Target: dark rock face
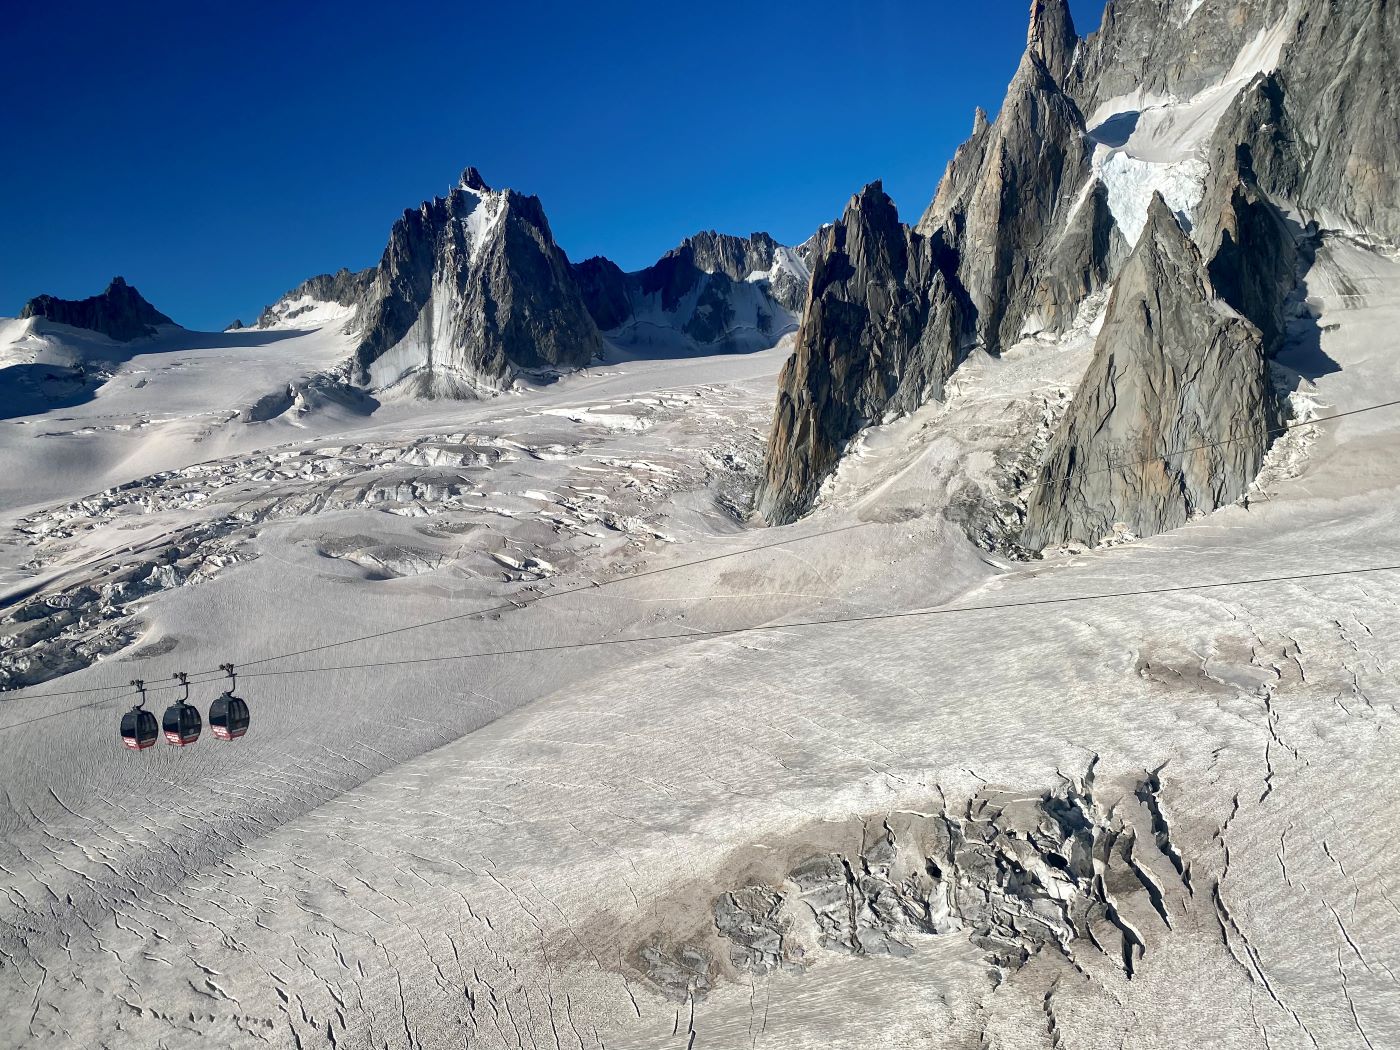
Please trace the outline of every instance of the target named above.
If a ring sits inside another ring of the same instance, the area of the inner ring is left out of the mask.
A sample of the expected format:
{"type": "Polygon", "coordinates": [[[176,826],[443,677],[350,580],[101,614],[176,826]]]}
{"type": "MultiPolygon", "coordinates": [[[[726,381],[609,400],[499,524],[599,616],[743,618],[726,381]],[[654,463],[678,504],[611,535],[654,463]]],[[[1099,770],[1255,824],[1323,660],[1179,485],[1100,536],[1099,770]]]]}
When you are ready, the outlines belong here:
{"type": "MultiPolygon", "coordinates": [[[[1199,281],[1186,281],[1178,296],[1247,318],[1265,355],[1276,352],[1287,332],[1288,303],[1315,232],[1288,219],[1285,208],[1320,226],[1337,226],[1381,241],[1400,242],[1400,91],[1400,3],[1328,0],[1110,0],[1100,31],[1080,41],[1064,0],[1032,0],[1027,49],[994,124],[979,109],[970,138],[956,152],[916,230],[941,246],[945,284],[962,311],[940,360],[971,346],[998,354],[1028,333],[1068,331],[1085,300],[1114,282],[1131,248],[1115,220],[1107,187],[1092,182],[1094,145],[1084,118],[1117,98],[1108,148],[1124,147],[1144,107],[1168,96],[1184,101],[1243,69],[1277,67],[1240,90],[1202,148],[1183,137],[1181,157],[1128,154],[1142,169],[1117,167],[1117,193],[1129,195],[1154,164],[1204,159],[1203,197],[1186,206],[1205,264],[1199,281]]],[[[814,299],[780,389],[759,508],[770,521],[785,521],[805,511],[855,429],[880,419],[865,391],[902,382],[896,357],[869,355],[876,337],[851,318],[838,338],[835,313],[818,309],[814,299]]],[[[1074,508],[1060,507],[1025,534],[1027,540],[1100,537],[1117,522],[1141,535],[1237,497],[1263,443],[1250,440],[1241,454],[1210,461],[1217,475],[1171,466],[1158,481],[1133,491],[1090,484],[1074,508]],[[1180,486],[1176,497],[1160,490],[1165,478],[1180,486]],[[1104,499],[1094,520],[1086,504],[1104,499]]],[[[1210,414],[1156,385],[1161,404],[1139,404],[1130,431],[1143,448],[1163,447],[1167,437],[1206,433],[1271,417],[1274,405],[1257,381],[1257,354],[1239,332],[1201,328],[1207,311],[1196,309],[1197,336],[1210,336],[1203,350],[1227,377],[1186,376],[1184,359],[1170,378],[1200,394],[1211,382],[1240,381],[1240,404],[1211,403],[1210,414]]],[[[1116,327],[1125,345],[1164,347],[1189,333],[1181,326],[1127,336],[1130,319],[1120,312],[1116,327]]],[[[1102,360],[1086,379],[1075,413],[1114,393],[1102,360]]],[[[1162,263],[1171,253],[1137,261],[1138,284],[1192,270],[1162,263]]],[[[870,315],[864,324],[899,328],[901,317],[870,315]]],[[[908,402],[894,397],[885,408],[895,411],[908,402]]]]}
{"type": "Polygon", "coordinates": [[[970,140],[957,152],[915,232],[903,228],[877,184],[854,199],[841,223],[823,240],[812,267],[811,296],[794,355],[783,371],[757,509],[769,523],[788,522],[806,511],[849,440],[860,428],[942,396],[944,381],[969,344],[996,353],[1016,340],[1028,322],[1067,327],[1082,296],[1103,286],[1120,245],[1103,195],[1097,192],[1076,212],[1075,195],[1090,174],[1090,148],[1079,109],[1058,83],[1068,72],[1078,39],[1065,0],[1035,0],[1026,51],[995,125],[979,109],[970,140]],[[1058,253],[1048,270],[1041,260],[1053,250],[1058,253]]]}
{"type": "Polygon", "coordinates": [[[630,295],[629,277],[615,263],[601,256],[594,256],[574,266],[574,274],[587,309],[600,329],[606,331],[616,329],[631,318],[633,311],[630,295]]]}
{"type": "Polygon", "coordinates": [[[1206,0],[1192,11],[1189,4],[1147,0],[1113,0],[1106,6],[1100,30],[1085,38],[1066,85],[1086,113],[1092,113],[1101,102],[1138,91],[1147,97],[1171,95],[1184,99],[1219,81],[1232,67],[1242,48],[1287,15],[1290,0],[1206,0]]]}
{"type": "Polygon", "coordinates": [[[1240,497],[1257,473],[1267,446],[1273,409],[1260,330],[1215,299],[1199,252],[1159,194],[1150,205],[1147,227],[1117,280],[1091,363],[1072,407],[1052,440],[1029,505],[1023,545],[1033,548],[1071,540],[1095,543],[1122,529],[1142,537],[1181,525],[1194,514],[1215,509],[1240,497]]]}
{"type": "Polygon", "coordinates": [[[539,199],[509,190],[491,191],[474,169],[468,168],[456,190],[407,212],[393,227],[384,255],[363,298],[354,323],[361,335],[354,362],[357,382],[385,388],[413,376],[425,392],[507,384],[517,371],[582,367],[602,350],[602,342],[566,256],[555,243],[539,199]]]}
{"type": "Polygon", "coordinates": [[[1079,42],[1067,0],[1032,0],[1027,41],[1027,51],[1039,60],[1049,75],[1057,84],[1063,83],[1070,70],[1079,42]]]}
{"type": "Polygon", "coordinates": [[[303,282],[283,295],[277,302],[265,308],[256,320],[254,327],[262,329],[294,322],[298,316],[315,309],[314,303],[335,303],[347,307],[355,305],[364,296],[375,276],[375,270],[371,268],[356,272],[342,268],[333,274],[317,275],[303,282]],[[303,300],[311,300],[312,304],[297,304],[303,300]]]}
{"type": "Polygon", "coordinates": [[[1208,273],[1217,294],[1260,329],[1267,355],[1278,352],[1287,330],[1286,304],[1299,278],[1298,271],[1303,252],[1293,228],[1259,184],[1253,142],[1259,142],[1272,180],[1296,185],[1297,166],[1293,164],[1292,143],[1287,141],[1289,125],[1274,78],[1261,76],[1239,95],[1217,129],[1211,149],[1211,175],[1200,207],[1194,237],[1208,263],[1208,273]]]}
{"type": "Polygon", "coordinates": [[[1400,245],[1400,89],[1400,4],[1390,0],[1347,3],[1311,0],[1299,19],[1296,36],[1285,50],[1279,71],[1285,106],[1303,163],[1301,181],[1294,192],[1284,193],[1286,187],[1264,182],[1270,194],[1289,197],[1322,224],[1361,231],[1400,245]]]}
{"type": "Polygon", "coordinates": [[[783,369],[767,453],[765,475],[756,497],[758,512],[770,523],[790,522],[807,509],[850,438],[864,426],[890,415],[905,413],[942,392],[944,382],[954,367],[965,322],[964,303],[949,253],[939,237],[915,233],[899,221],[895,205],[876,182],[851,199],[841,221],[826,231],[812,266],[811,295],[795,351],[783,369]]]}
{"type": "Polygon", "coordinates": [[[960,254],[959,275],[976,311],[975,331],[978,343],[994,354],[1015,342],[1030,311],[1036,283],[1036,263],[1052,238],[1066,205],[1064,198],[1077,192],[1089,175],[1091,148],[1080,109],[1061,86],[1078,41],[1066,0],[1034,0],[1026,50],[996,122],[988,128],[977,120],[972,141],[957,155],[919,227],[921,233],[941,229],[960,254]]]}
{"type": "Polygon", "coordinates": [[[38,317],[57,323],[99,332],[115,340],[124,342],[153,335],[157,326],[175,324],[170,318],[157,310],[121,277],[117,275],[102,294],[81,300],[64,300],[48,295],[41,295],[27,302],[20,313],[21,318],[38,317]]]}
{"type": "Polygon", "coordinates": [[[689,238],[648,268],[627,274],[607,260],[595,257],[573,268],[590,312],[598,326],[625,344],[632,341],[631,325],[674,330],[698,347],[737,350],[771,346],[794,325],[806,302],[811,244],[787,249],[762,232],[744,238],[707,231],[689,238]]]}
{"type": "Polygon", "coordinates": [[[1048,247],[1030,299],[1026,326],[1032,330],[1064,333],[1075,319],[1079,304],[1088,296],[1106,286],[1130,250],[1110,211],[1107,188],[1096,179],[1081,203],[1066,216],[1063,228],[1048,247]]]}

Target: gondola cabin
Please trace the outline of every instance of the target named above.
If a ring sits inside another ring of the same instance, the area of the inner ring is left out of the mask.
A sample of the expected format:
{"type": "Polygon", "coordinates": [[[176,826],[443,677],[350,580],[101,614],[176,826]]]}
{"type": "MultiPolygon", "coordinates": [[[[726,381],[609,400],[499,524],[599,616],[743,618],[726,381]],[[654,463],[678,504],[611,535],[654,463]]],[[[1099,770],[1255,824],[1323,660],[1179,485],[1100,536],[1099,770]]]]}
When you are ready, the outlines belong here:
{"type": "Polygon", "coordinates": [[[154,714],[139,705],[128,710],[121,718],[120,731],[124,746],[129,749],[138,750],[149,748],[155,744],[160,734],[160,728],[154,714]]]}
{"type": "Polygon", "coordinates": [[[171,745],[184,747],[198,741],[202,729],[202,720],[198,709],[182,701],[178,701],[166,709],[163,718],[163,729],[166,742],[171,745]]]}
{"type": "Polygon", "coordinates": [[[250,714],[247,702],[227,691],[217,698],[210,706],[209,721],[212,732],[219,739],[229,741],[240,738],[247,732],[250,722],[250,714]]]}

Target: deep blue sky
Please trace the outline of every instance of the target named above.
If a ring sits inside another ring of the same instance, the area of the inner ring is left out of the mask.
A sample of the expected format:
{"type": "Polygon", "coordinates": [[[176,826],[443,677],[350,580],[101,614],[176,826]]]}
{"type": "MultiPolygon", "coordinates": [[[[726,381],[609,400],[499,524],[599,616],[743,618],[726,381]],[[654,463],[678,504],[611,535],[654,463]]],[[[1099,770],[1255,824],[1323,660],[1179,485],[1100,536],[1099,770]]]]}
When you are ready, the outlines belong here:
{"type": "MultiPolygon", "coordinates": [[[[791,244],[838,214],[849,194],[880,177],[908,220],[921,212],[979,103],[995,114],[1024,44],[1028,3],[1020,0],[771,0],[756,3],[550,2],[451,6],[396,0],[373,3],[80,2],[18,5],[9,11],[0,106],[6,154],[0,170],[0,315],[15,315],[26,298],[44,292],[75,298],[95,293],[120,272],[158,307],[188,327],[219,329],[237,316],[249,321],[261,306],[312,273],[377,263],[390,226],[403,209],[446,190],[466,164],[475,164],[492,184],[540,195],[557,239],[573,260],[604,253],[629,270],[647,265],[689,233],[708,228],[743,234],[762,229],[791,244]]],[[[1097,26],[1102,0],[1073,0],[1081,34],[1097,26]]]]}

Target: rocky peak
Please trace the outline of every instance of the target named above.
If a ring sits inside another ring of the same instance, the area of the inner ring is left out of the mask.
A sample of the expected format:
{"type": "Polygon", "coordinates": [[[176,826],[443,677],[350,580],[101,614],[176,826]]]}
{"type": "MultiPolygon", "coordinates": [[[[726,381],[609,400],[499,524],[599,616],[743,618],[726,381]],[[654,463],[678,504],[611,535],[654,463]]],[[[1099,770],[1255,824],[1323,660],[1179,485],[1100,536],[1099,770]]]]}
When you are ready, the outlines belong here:
{"type": "MultiPolygon", "coordinates": [[[[996,122],[959,152],[921,228],[946,225],[962,258],[960,276],[976,309],[976,338],[989,352],[998,353],[1019,339],[1035,287],[1035,262],[1063,221],[1064,206],[1087,181],[1092,166],[1083,117],[1073,100],[1063,92],[1037,48],[1054,60],[1067,39],[1073,39],[1073,25],[1041,13],[1041,33],[1023,57],[996,122]],[[1059,25],[1069,38],[1051,30],[1059,25]]],[[[1057,11],[1062,0],[1046,0],[1057,11]]]]}
{"type": "Polygon", "coordinates": [[[821,262],[823,266],[848,266],[864,280],[901,276],[907,268],[905,232],[893,200],[884,192],[881,179],[866,186],[852,198],[845,211],[842,222],[832,227],[828,235],[828,245],[821,262]]]}
{"type": "Polygon", "coordinates": [[[598,327],[604,331],[611,331],[624,325],[633,315],[629,276],[615,263],[603,256],[595,256],[574,265],[574,275],[589,311],[598,327]]]}
{"type": "Polygon", "coordinates": [[[622,346],[644,348],[680,339],[682,348],[730,351],[767,348],[795,327],[807,300],[809,243],[788,249],[763,231],[743,237],[702,230],[663,255],[654,265],[628,274],[606,259],[595,257],[573,267],[592,318],[622,346]]]}
{"type": "MultiPolygon", "coordinates": [[[[1110,0],[1098,31],[1080,40],[1065,0],[1033,0],[1024,54],[994,124],[978,111],[970,137],[955,153],[916,231],[932,248],[965,327],[948,344],[1000,353],[1030,333],[1062,333],[1074,326],[1085,300],[1117,281],[1086,378],[1053,454],[1058,473],[1079,472],[1067,482],[1047,476],[1032,507],[1032,542],[1101,538],[1118,526],[1142,536],[1240,496],[1260,459],[1276,404],[1262,365],[1290,331],[1291,293],[1317,227],[1343,229],[1368,242],[1400,243],[1400,93],[1385,88],[1400,76],[1400,3],[1293,0],[1110,0]],[[1192,215],[1194,245],[1160,196],[1152,202],[1144,242],[1133,253],[1118,221],[1140,222],[1138,188],[1129,211],[1119,207],[1126,183],[1169,187],[1190,160],[1201,195],[1182,207],[1192,215]],[[1084,114],[1142,124],[1153,154],[1115,159],[1112,145],[1090,139],[1084,114]],[[1130,477],[1120,466],[1125,457],[1209,442],[1224,435],[1229,446],[1130,477]],[[1220,105],[1177,124],[1175,102],[1215,91],[1220,105]]],[[[892,285],[880,275],[897,273],[898,240],[877,233],[888,227],[879,195],[867,188],[822,242],[813,262],[812,305],[779,393],[760,508],[771,522],[804,510],[852,427],[879,420],[869,390],[901,386],[899,353],[872,357],[871,347],[887,339],[875,317],[837,304],[892,285]]],[[[917,292],[916,280],[897,278],[898,292],[917,292]]],[[[928,265],[916,254],[907,269],[928,265]]]]}
{"type": "Polygon", "coordinates": [[[770,270],[780,246],[767,232],[757,232],[746,238],[712,231],[703,231],[685,239],[679,246],[667,252],[657,264],[642,273],[654,273],[657,279],[649,280],[644,276],[644,283],[655,284],[663,273],[668,274],[678,266],[693,269],[706,274],[723,274],[733,281],[745,281],[752,273],[770,270]]]}
{"type": "Polygon", "coordinates": [[[1027,41],[1027,53],[1039,60],[1057,83],[1063,83],[1071,67],[1079,41],[1067,0],[1032,0],[1027,41]]]}
{"type": "Polygon", "coordinates": [[[355,357],[357,381],[382,389],[405,381],[418,393],[466,395],[508,385],[519,371],[580,367],[602,350],[600,335],[585,306],[568,259],[555,242],[539,198],[510,190],[490,191],[475,168],[467,168],[457,189],[406,212],[393,226],[384,254],[360,303],[355,324],[361,334],[355,357]]]}
{"type": "Polygon", "coordinates": [[[1146,226],[1120,277],[1129,283],[1145,274],[1161,272],[1167,275],[1171,283],[1183,282],[1190,297],[1208,298],[1212,293],[1208,290],[1200,255],[1177,216],[1166,202],[1161,192],[1154,192],[1148,206],[1146,226]]]}
{"type": "Polygon", "coordinates": [[[945,267],[949,254],[938,235],[926,237],[901,224],[894,204],[877,181],[867,186],[850,200],[840,221],[824,231],[811,262],[810,299],[798,333],[796,348],[784,368],[755,509],[774,525],[792,520],[807,510],[851,437],[868,424],[911,411],[927,400],[942,396],[943,384],[957,360],[965,324],[964,301],[956,276],[945,267]]]}
{"type": "Polygon", "coordinates": [[[272,304],[264,308],[254,323],[254,328],[265,329],[296,322],[299,318],[324,319],[324,307],[332,305],[349,310],[357,305],[367,291],[375,276],[374,267],[357,272],[342,268],[332,274],[321,274],[308,279],[287,292],[272,304]]]}
{"type": "Polygon", "coordinates": [[[468,166],[463,172],[459,181],[460,188],[479,192],[488,192],[492,189],[485,181],[478,170],[473,166],[468,166]]]}
{"type": "Polygon", "coordinates": [[[154,335],[157,326],[175,324],[170,318],[157,310],[120,276],[115,276],[102,294],[80,300],[66,300],[44,294],[28,301],[20,313],[21,318],[43,318],[53,322],[96,331],[118,341],[127,341],[154,335]]]}
{"type": "Polygon", "coordinates": [[[1195,514],[1215,509],[1240,497],[1256,475],[1266,448],[1273,411],[1260,330],[1215,297],[1200,253],[1160,194],[1153,195],[1144,232],[1119,274],[1089,368],[1071,407],[1052,440],[1031,497],[1022,543],[1030,549],[1066,541],[1095,543],[1120,532],[1145,537],[1183,524],[1195,514]]]}

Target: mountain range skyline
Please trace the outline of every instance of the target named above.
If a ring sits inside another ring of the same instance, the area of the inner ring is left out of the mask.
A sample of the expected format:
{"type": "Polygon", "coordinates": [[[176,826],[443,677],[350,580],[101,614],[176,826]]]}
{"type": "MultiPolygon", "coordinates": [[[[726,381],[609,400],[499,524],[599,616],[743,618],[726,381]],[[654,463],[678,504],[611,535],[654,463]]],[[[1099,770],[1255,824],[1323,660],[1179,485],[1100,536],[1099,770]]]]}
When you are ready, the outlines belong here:
{"type": "MultiPolygon", "coordinates": [[[[12,64],[12,86],[0,110],[26,133],[22,161],[0,173],[0,221],[10,250],[0,257],[0,315],[11,316],[40,293],[77,300],[97,293],[119,273],[186,327],[213,331],[252,315],[309,274],[374,266],[389,228],[405,207],[443,193],[463,166],[478,165],[492,184],[541,196],[560,246],[574,262],[602,254],[628,270],[641,269],[696,232],[765,233],[793,245],[836,217],[850,193],[878,178],[906,211],[923,207],[979,105],[993,113],[1020,52],[1025,19],[1019,4],[972,11],[942,5],[832,3],[757,11],[722,5],[702,18],[614,3],[585,18],[552,4],[529,30],[540,68],[480,47],[472,23],[435,28],[433,50],[467,42],[469,61],[447,69],[418,63],[411,78],[364,77],[380,56],[424,48],[421,26],[443,21],[429,6],[410,5],[395,15],[249,8],[219,22],[175,7],[116,13],[85,2],[72,9],[63,64],[39,50],[20,50],[12,64]],[[835,50],[844,90],[813,93],[813,77],[835,50]],[[93,150],[96,163],[56,166],[50,159],[79,147],[93,150]],[[747,65],[743,40],[748,35],[770,42],[771,55],[747,65]],[[860,136],[833,150],[825,129],[839,128],[860,136]],[[960,47],[938,50],[937,40],[957,38],[960,47]]],[[[20,11],[15,39],[43,39],[41,15],[20,11]]],[[[1076,0],[1081,32],[1097,25],[1101,4],[1076,0]]],[[[524,31],[505,22],[492,33],[524,31]]]]}

